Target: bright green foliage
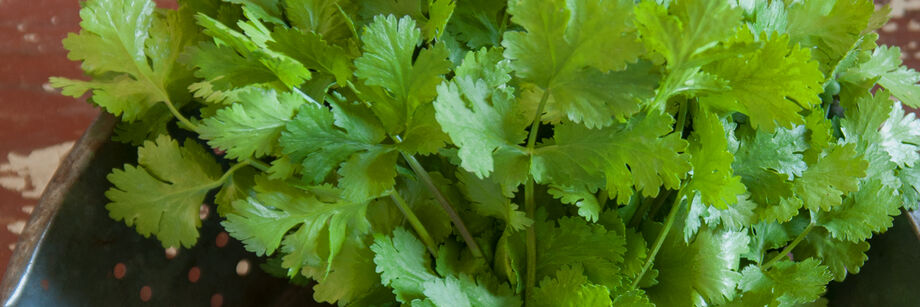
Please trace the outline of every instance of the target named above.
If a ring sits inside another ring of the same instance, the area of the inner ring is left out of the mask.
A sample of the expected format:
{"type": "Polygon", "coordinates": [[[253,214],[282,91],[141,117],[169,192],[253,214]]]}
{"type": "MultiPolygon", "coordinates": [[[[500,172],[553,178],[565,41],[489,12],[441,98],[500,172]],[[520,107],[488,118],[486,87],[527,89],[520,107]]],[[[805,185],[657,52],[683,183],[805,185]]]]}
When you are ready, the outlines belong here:
{"type": "Polygon", "coordinates": [[[137,231],[144,236],[156,235],[164,247],[177,246],[191,247],[196,242],[200,225],[199,210],[207,193],[212,189],[220,186],[220,168],[209,154],[201,146],[191,139],[187,139],[181,148],[176,141],[167,136],[159,136],[155,142],[147,141],[138,150],[138,166],[125,165],[123,170],[116,169],[106,177],[115,186],[106,191],[106,197],[112,201],[106,206],[112,219],[123,220],[129,226],[136,226],[137,231]]]}
{"type": "Polygon", "coordinates": [[[150,0],[88,0],[80,11],[82,31],[63,40],[71,59],[80,61],[89,79],[81,81],[52,77],[51,84],[74,98],[91,92],[90,102],[119,117],[113,139],[138,146],[138,162],[110,172],[109,214],[146,236],[155,235],[164,246],[192,246],[198,237],[199,207],[214,202],[225,229],[255,255],[270,257],[270,272],[313,287],[314,300],[345,306],[665,306],[820,306],[826,283],[857,273],[867,260],[868,238],[889,228],[900,209],[920,207],[920,120],[906,108],[920,106],[920,73],[903,66],[899,47],[878,46],[876,30],[885,24],[890,9],[878,9],[868,0],[507,0],[179,0],[179,10],[156,9],[150,0]]]}
{"type": "Polygon", "coordinates": [[[229,158],[244,159],[250,157],[260,157],[273,153],[277,147],[277,142],[285,125],[294,115],[299,106],[304,103],[303,99],[292,93],[283,93],[279,94],[274,91],[252,88],[237,95],[239,102],[218,111],[214,116],[204,119],[200,132],[201,138],[209,140],[209,145],[225,150],[229,158]]]}
{"type": "Polygon", "coordinates": [[[619,275],[622,269],[619,264],[623,262],[626,249],[626,239],[624,235],[608,229],[598,224],[588,224],[584,219],[576,217],[566,217],[555,222],[549,221],[535,223],[537,235],[541,240],[537,247],[537,255],[541,259],[537,265],[536,274],[538,279],[550,276],[567,265],[578,264],[584,268],[585,274],[594,283],[606,286],[610,288],[619,283],[619,275]],[[583,248],[589,245],[593,248],[583,248]]]}
{"type": "Polygon", "coordinates": [[[735,176],[732,169],[733,155],[728,150],[728,143],[720,119],[715,115],[704,110],[698,110],[694,115],[694,141],[689,151],[693,168],[693,175],[685,188],[694,193],[700,193],[703,203],[720,209],[724,209],[737,202],[738,195],[746,193],[746,189],[739,176],[735,176]]]}
{"type": "Polygon", "coordinates": [[[331,266],[333,260],[352,232],[361,233],[367,232],[370,226],[364,213],[368,204],[343,200],[331,203],[325,202],[310,194],[285,186],[283,183],[261,179],[254,188],[258,194],[245,200],[238,200],[233,203],[234,210],[223,223],[228,232],[245,243],[246,249],[259,255],[272,255],[283,244],[283,250],[296,250],[298,253],[290,253],[283,257],[283,266],[291,269],[291,274],[296,274],[303,266],[320,267],[324,263],[331,266]],[[326,238],[317,238],[325,234],[326,238]]]}
{"type": "Polygon", "coordinates": [[[765,272],[753,265],[746,267],[742,272],[742,276],[739,287],[744,293],[740,300],[742,306],[762,306],[767,305],[772,306],[777,303],[784,304],[801,304],[817,300],[825,290],[825,286],[833,277],[826,266],[822,265],[817,259],[810,258],[800,262],[781,261],[765,272]],[[795,276],[795,278],[788,278],[788,276],[795,276]]]}
{"type": "MultiPolygon", "coordinates": [[[[401,302],[414,305],[426,300],[432,306],[517,306],[522,303],[517,298],[510,296],[507,288],[489,289],[487,283],[481,282],[466,274],[441,276],[431,271],[431,261],[422,243],[408,232],[402,229],[396,229],[391,237],[377,235],[371,249],[375,254],[374,261],[377,265],[377,272],[381,274],[383,284],[392,287],[397,299],[401,302]]],[[[443,248],[439,251],[446,253],[448,251],[443,248]]]]}
{"type": "Polygon", "coordinates": [[[522,151],[517,145],[522,143],[527,136],[525,129],[529,123],[519,105],[515,103],[513,89],[505,84],[511,79],[509,63],[501,58],[501,53],[496,49],[488,50],[484,49],[475,53],[468,53],[462,65],[456,69],[457,74],[451,82],[438,86],[438,99],[434,102],[436,117],[442,128],[450,136],[452,141],[459,149],[458,154],[461,159],[461,166],[481,177],[489,176],[494,168],[494,155],[503,152],[522,151]]]}
{"type": "Polygon", "coordinates": [[[638,68],[616,73],[610,71],[625,70],[627,63],[636,61],[641,47],[635,39],[635,32],[627,21],[631,14],[632,1],[624,0],[607,1],[589,0],[569,1],[513,0],[508,2],[508,11],[512,16],[511,21],[524,28],[526,32],[506,31],[502,45],[506,48],[505,57],[510,59],[517,76],[540,87],[553,98],[553,102],[547,105],[547,110],[565,113],[568,119],[592,128],[609,126],[614,122],[611,117],[623,121],[625,117],[639,111],[641,105],[639,97],[648,96],[655,79],[648,80],[649,71],[638,68]],[[611,53],[606,50],[618,50],[611,53]]]}
{"type": "Polygon", "coordinates": [[[130,122],[143,119],[147,111],[160,102],[179,104],[185,103],[189,94],[184,90],[191,73],[176,61],[186,47],[193,44],[198,34],[190,17],[184,11],[169,11],[162,14],[153,14],[155,2],[148,0],[132,0],[128,1],[89,1],[80,12],[82,31],[78,34],[69,34],[62,43],[69,51],[68,58],[75,61],[82,61],[82,69],[95,78],[90,81],[81,81],[62,78],[51,78],[51,85],[61,89],[64,95],[79,97],[88,91],[92,91],[92,101],[110,113],[121,116],[124,121],[130,122]]]}
{"type": "Polygon", "coordinates": [[[803,172],[802,177],[795,179],[795,192],[797,196],[802,198],[805,208],[814,211],[826,211],[841,204],[842,196],[847,193],[859,191],[858,180],[865,176],[865,170],[869,163],[861,159],[855,150],[855,143],[843,146],[834,146],[813,165],[803,172]]]}
{"type": "MultiPolygon", "coordinates": [[[[815,62],[810,60],[809,52],[798,46],[791,46],[787,36],[774,36],[768,37],[764,35],[759,38],[764,41],[764,45],[752,54],[742,57],[728,58],[704,67],[704,71],[727,81],[730,89],[725,92],[706,97],[703,102],[714,107],[743,113],[749,116],[751,124],[755,129],[761,127],[767,131],[772,131],[777,127],[790,128],[794,125],[805,123],[799,111],[810,109],[819,102],[818,96],[821,92],[824,79],[815,62]]],[[[740,39],[740,43],[752,42],[754,37],[750,36],[740,39]]]]}
{"type": "Polygon", "coordinates": [[[333,110],[311,104],[302,105],[297,116],[288,124],[280,139],[281,146],[286,154],[296,161],[301,161],[305,170],[310,170],[305,179],[315,183],[323,182],[330,172],[337,168],[342,178],[339,184],[350,199],[358,200],[380,196],[395,185],[394,178],[396,174],[395,163],[397,152],[390,146],[378,144],[386,137],[384,130],[368,110],[344,104],[334,104],[333,110]]]}
{"type": "Polygon", "coordinates": [[[590,283],[587,278],[583,273],[581,267],[564,267],[557,271],[554,278],[547,277],[543,279],[530,301],[531,305],[536,306],[564,306],[568,307],[587,306],[613,306],[610,295],[610,291],[604,286],[590,283]]]}
{"type": "Polygon", "coordinates": [[[748,251],[748,237],[739,232],[702,229],[694,241],[688,245],[678,236],[669,236],[656,260],[655,265],[659,272],[658,285],[648,289],[648,295],[657,306],[689,306],[691,302],[705,301],[711,304],[720,304],[733,300],[735,293],[735,289],[741,277],[738,271],[740,255],[748,251]]]}
{"type": "Polygon", "coordinates": [[[661,186],[668,188],[677,188],[681,180],[690,168],[688,156],[682,154],[688,144],[676,134],[668,134],[671,130],[672,119],[667,115],[661,115],[654,113],[635,115],[629,122],[601,129],[590,129],[574,124],[561,124],[556,126],[554,142],[535,150],[531,172],[538,183],[551,183],[565,186],[586,185],[592,189],[603,187],[607,189],[611,198],[616,197],[620,203],[625,203],[633,193],[633,187],[646,196],[657,196],[661,186]]]}

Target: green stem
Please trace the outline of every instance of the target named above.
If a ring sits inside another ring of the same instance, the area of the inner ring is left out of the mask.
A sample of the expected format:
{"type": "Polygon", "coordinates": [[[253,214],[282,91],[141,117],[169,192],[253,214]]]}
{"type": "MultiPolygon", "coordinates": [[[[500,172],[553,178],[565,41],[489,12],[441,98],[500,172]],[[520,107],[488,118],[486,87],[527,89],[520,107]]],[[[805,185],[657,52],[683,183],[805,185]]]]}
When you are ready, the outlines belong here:
{"type": "Polygon", "coordinates": [[[689,100],[681,103],[679,109],[677,122],[677,126],[675,126],[675,132],[678,132],[680,137],[683,138],[683,133],[686,123],[688,108],[690,102],[689,100]]]}
{"type": "MultiPolygon", "coordinates": [[[[526,233],[526,268],[525,293],[528,295],[532,294],[536,283],[535,269],[536,263],[536,243],[535,228],[532,226],[527,228],[526,233]]],[[[529,134],[527,145],[527,152],[532,155],[538,133],[543,111],[548,100],[550,92],[549,90],[545,90],[538,105],[537,111],[534,117],[529,134]]],[[[534,188],[534,180],[532,176],[528,176],[525,186],[525,213],[528,218],[534,219],[535,211],[534,188]]]]}
{"type": "Polygon", "coordinates": [[[199,131],[199,127],[193,123],[184,116],[176,109],[174,105],[169,98],[165,98],[164,102],[170,111],[179,121],[181,123],[186,126],[186,128],[196,133],[199,131]]]}
{"type": "Polygon", "coordinates": [[[806,236],[813,228],[815,225],[814,223],[810,223],[799,235],[778,254],[762,266],[761,265],[761,269],[765,271],[769,269],[773,265],[782,259],[787,257],[787,256],[806,236]]]}
{"type": "Polygon", "coordinates": [[[243,167],[250,165],[248,161],[244,161],[235,164],[230,167],[221,177],[209,185],[205,186],[208,190],[213,189],[219,187],[225,183],[234,172],[243,167]]]}
{"type": "Polygon", "coordinates": [[[639,226],[643,216],[645,216],[645,212],[647,211],[651,214],[648,215],[650,218],[653,217],[671,194],[673,192],[670,190],[666,190],[651,202],[643,202],[637,210],[633,214],[629,222],[629,226],[634,228],[639,226]],[[651,204],[651,207],[648,205],[651,204]]]}
{"type": "Polygon", "coordinates": [[[652,250],[642,268],[642,269],[633,282],[632,286],[633,290],[637,287],[646,273],[651,267],[655,259],[675,220],[679,208],[682,203],[682,191],[679,191],[667,217],[664,226],[659,233],[654,243],[652,250]]]}
{"type": "Polygon", "coordinates": [[[430,176],[414,156],[403,153],[401,154],[416,174],[427,188],[435,197],[435,198],[446,212],[463,239],[470,249],[471,253],[477,258],[483,258],[483,253],[462,220],[458,213],[454,209],[452,205],[443,195],[434,183],[430,176]]]}
{"type": "Polygon", "coordinates": [[[244,160],[241,162],[245,162],[257,169],[263,172],[268,172],[270,167],[270,165],[264,162],[257,160],[253,158],[248,158],[244,160]]]}
{"type": "Polygon", "coordinates": [[[394,190],[390,195],[393,201],[408,220],[410,224],[424,243],[431,254],[435,257],[437,257],[437,246],[426,229],[405,201],[398,192],[394,190]]]}

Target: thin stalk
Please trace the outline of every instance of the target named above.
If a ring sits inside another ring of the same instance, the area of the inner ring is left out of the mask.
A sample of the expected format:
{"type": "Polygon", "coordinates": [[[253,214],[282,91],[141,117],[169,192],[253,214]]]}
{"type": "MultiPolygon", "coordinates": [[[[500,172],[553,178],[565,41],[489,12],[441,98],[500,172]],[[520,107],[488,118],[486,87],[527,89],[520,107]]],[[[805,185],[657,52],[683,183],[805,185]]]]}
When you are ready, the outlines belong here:
{"type": "Polygon", "coordinates": [[[682,191],[678,193],[674,203],[671,208],[665,222],[664,226],[659,233],[651,251],[640,273],[638,274],[631,287],[635,289],[641,281],[645,274],[651,267],[657,255],[673,224],[676,219],[677,212],[682,203],[682,191]]]}
{"type": "Polygon", "coordinates": [[[199,131],[199,127],[193,123],[181,114],[175,107],[171,101],[168,97],[163,101],[167,107],[170,111],[179,121],[181,123],[186,126],[186,128],[196,133],[199,131]]]}
{"type": "Polygon", "coordinates": [[[213,189],[219,187],[225,183],[234,172],[243,167],[251,164],[245,161],[244,162],[240,162],[233,165],[217,180],[210,184],[206,186],[209,189],[213,189]]]}
{"type": "Polygon", "coordinates": [[[244,160],[241,162],[245,162],[257,169],[263,172],[268,172],[268,171],[270,167],[267,163],[257,160],[253,158],[248,158],[244,160]]]}
{"type": "Polygon", "coordinates": [[[807,235],[811,231],[815,225],[814,223],[810,223],[801,233],[777,255],[771,259],[760,268],[763,270],[767,270],[773,265],[782,259],[787,257],[787,256],[807,235]]]}
{"type": "Polygon", "coordinates": [[[646,211],[650,212],[649,216],[652,217],[664,203],[669,196],[670,196],[672,192],[671,190],[667,190],[661,194],[651,202],[643,202],[637,210],[633,212],[633,214],[629,222],[628,226],[634,228],[639,226],[646,211]]]}
{"type": "Polygon", "coordinates": [[[686,123],[688,108],[690,101],[686,101],[681,103],[679,109],[677,122],[677,126],[675,126],[675,132],[679,133],[679,137],[683,138],[683,133],[686,123]]]}
{"type": "Polygon", "coordinates": [[[451,203],[443,195],[434,183],[430,176],[414,156],[403,153],[401,154],[416,174],[427,188],[435,197],[435,198],[446,212],[463,239],[470,249],[471,253],[477,258],[483,258],[483,253],[462,220],[458,213],[454,209],[451,203]]]}
{"type": "MultiPolygon", "coordinates": [[[[525,290],[527,295],[531,294],[536,282],[535,270],[536,262],[536,243],[535,228],[532,226],[527,228],[526,233],[526,267],[525,290]]],[[[532,154],[538,133],[542,114],[548,99],[550,91],[546,89],[542,96],[532,123],[527,144],[527,151],[532,154]]],[[[534,189],[534,180],[532,176],[528,176],[525,186],[525,213],[528,218],[534,219],[535,210],[534,189]]]]}
{"type": "Polygon", "coordinates": [[[395,189],[390,193],[391,198],[403,214],[408,220],[410,224],[426,246],[429,252],[435,257],[437,257],[437,246],[427,230],[409,207],[407,203],[395,189]]]}

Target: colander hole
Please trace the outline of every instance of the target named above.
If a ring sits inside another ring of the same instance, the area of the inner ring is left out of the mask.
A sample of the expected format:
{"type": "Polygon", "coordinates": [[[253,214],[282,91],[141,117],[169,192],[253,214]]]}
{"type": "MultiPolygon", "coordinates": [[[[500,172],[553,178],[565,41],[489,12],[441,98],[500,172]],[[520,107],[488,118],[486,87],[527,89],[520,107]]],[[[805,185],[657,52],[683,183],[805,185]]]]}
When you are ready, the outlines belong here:
{"type": "Polygon", "coordinates": [[[236,273],[240,276],[247,276],[250,270],[250,263],[247,259],[243,259],[238,262],[238,263],[236,267],[236,273]]]}
{"type": "Polygon", "coordinates": [[[210,212],[210,208],[208,205],[204,204],[203,203],[200,207],[199,214],[200,219],[203,220],[207,219],[207,216],[208,218],[210,212]]]}
{"type": "Polygon", "coordinates": [[[165,257],[170,260],[175,258],[176,257],[178,253],[178,249],[175,247],[170,247],[165,249],[165,257]]]}
{"type": "Polygon", "coordinates": [[[216,237],[215,242],[216,246],[220,248],[226,246],[229,241],[229,237],[228,233],[224,232],[220,232],[216,237]]]}
{"type": "Polygon", "coordinates": [[[120,262],[115,265],[113,270],[113,274],[116,279],[122,279],[126,274],[126,265],[120,262]]]}
{"type": "Polygon", "coordinates": [[[221,307],[223,303],[224,298],[223,298],[222,294],[218,293],[214,293],[216,294],[213,294],[210,300],[210,306],[213,307],[221,307]]]}
{"type": "Polygon", "coordinates": [[[195,266],[190,269],[188,273],[188,278],[190,282],[195,283],[199,280],[201,276],[201,272],[199,268],[200,267],[195,266]]]}
{"type": "Polygon", "coordinates": [[[143,286],[140,291],[140,297],[141,301],[145,302],[149,301],[152,297],[152,288],[149,286],[143,286]]]}

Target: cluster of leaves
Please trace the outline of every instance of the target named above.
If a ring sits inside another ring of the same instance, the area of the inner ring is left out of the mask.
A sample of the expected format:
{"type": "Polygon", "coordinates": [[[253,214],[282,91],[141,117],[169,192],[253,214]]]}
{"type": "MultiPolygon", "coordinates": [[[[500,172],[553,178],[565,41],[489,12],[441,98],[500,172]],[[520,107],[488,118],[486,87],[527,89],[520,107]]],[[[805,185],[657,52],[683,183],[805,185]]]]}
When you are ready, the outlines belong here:
{"type": "Polygon", "coordinates": [[[121,119],[115,139],[138,145],[138,163],[110,173],[109,215],[168,246],[193,246],[198,238],[198,207],[212,193],[227,232],[289,276],[314,279],[314,299],[343,305],[480,306],[686,306],[691,305],[790,306],[818,301],[827,283],[859,272],[872,236],[889,228],[902,207],[910,210],[920,202],[920,122],[901,105],[920,107],[920,73],[902,66],[898,47],[877,46],[875,30],[887,21],[887,8],[876,9],[870,0],[682,0],[660,1],[607,0],[366,0],[181,0],[177,10],[157,9],[151,0],[88,0],[81,9],[82,31],[63,40],[71,59],[81,62],[91,81],[52,78],[52,84],[75,98],[91,91],[90,101],[121,119]]]}

